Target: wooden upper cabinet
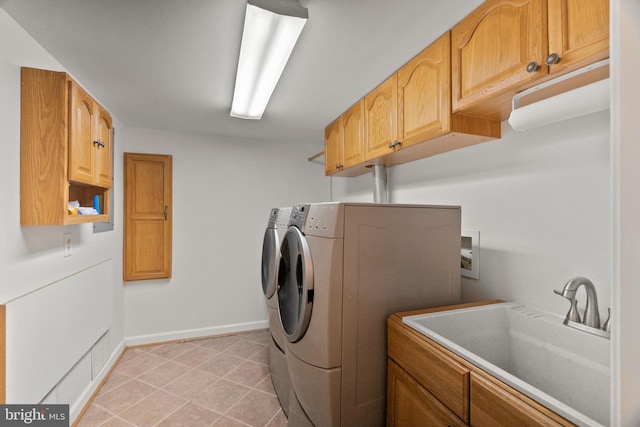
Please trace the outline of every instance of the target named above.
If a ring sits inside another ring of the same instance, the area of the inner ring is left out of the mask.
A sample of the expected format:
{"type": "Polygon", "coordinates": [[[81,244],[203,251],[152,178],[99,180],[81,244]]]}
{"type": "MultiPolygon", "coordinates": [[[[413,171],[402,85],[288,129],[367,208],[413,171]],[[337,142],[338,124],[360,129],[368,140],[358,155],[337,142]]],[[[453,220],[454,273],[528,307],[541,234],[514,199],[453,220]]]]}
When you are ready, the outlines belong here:
{"type": "MultiPolygon", "coordinates": [[[[452,93],[453,111],[477,117],[505,120],[510,114],[512,97],[518,92],[561,74],[609,57],[609,0],[487,0],[452,29],[452,93]]],[[[592,82],[603,76],[593,73],[592,82]]],[[[583,80],[578,85],[590,82],[583,80]]]]}
{"type": "Polygon", "coordinates": [[[495,95],[538,78],[535,72],[527,72],[528,63],[545,61],[547,49],[546,0],[487,0],[452,29],[452,94],[453,110],[457,111],[469,106],[489,96],[495,95]]]}
{"type": "Polygon", "coordinates": [[[339,171],[343,163],[343,147],[341,131],[341,118],[338,118],[325,128],[325,174],[330,175],[339,171]]]}
{"type": "Polygon", "coordinates": [[[364,124],[364,115],[363,100],[354,105],[341,116],[341,126],[343,149],[343,161],[342,168],[346,169],[364,161],[363,153],[363,149],[365,133],[364,124]]]}
{"type": "Polygon", "coordinates": [[[609,57],[609,0],[548,0],[549,54],[558,54],[559,63],[550,65],[550,73],[569,71],[594,62],[609,57]]]}
{"type": "Polygon", "coordinates": [[[112,151],[111,140],[111,118],[107,112],[64,72],[56,72],[24,67],[21,71],[21,116],[20,217],[21,225],[59,225],[109,221],[110,205],[110,189],[112,185],[111,160],[112,151]],[[99,201],[101,215],[69,215],[68,202],[77,201],[84,207],[93,207],[96,195],[99,201]],[[96,155],[98,147],[92,143],[98,138],[106,144],[100,148],[100,156],[96,155]]]}
{"type": "Polygon", "coordinates": [[[365,120],[365,159],[370,160],[390,152],[398,145],[394,143],[398,140],[397,101],[397,74],[394,74],[386,80],[364,98],[365,120]]]}
{"type": "Polygon", "coordinates": [[[111,173],[112,150],[111,143],[111,133],[112,123],[110,115],[89,95],[76,82],[70,81],[71,93],[70,135],[69,152],[69,180],[87,184],[110,188],[112,184],[111,173]]]}
{"type": "Polygon", "coordinates": [[[97,185],[107,188],[112,187],[112,170],[113,152],[112,137],[113,133],[112,126],[112,119],[108,112],[98,105],[96,117],[96,127],[97,143],[95,149],[96,162],[95,160],[96,169],[95,176],[97,185]]]}
{"type": "Polygon", "coordinates": [[[451,129],[450,70],[450,32],[447,33],[415,57],[400,69],[397,74],[398,110],[398,138],[404,148],[439,135],[451,129]]]}

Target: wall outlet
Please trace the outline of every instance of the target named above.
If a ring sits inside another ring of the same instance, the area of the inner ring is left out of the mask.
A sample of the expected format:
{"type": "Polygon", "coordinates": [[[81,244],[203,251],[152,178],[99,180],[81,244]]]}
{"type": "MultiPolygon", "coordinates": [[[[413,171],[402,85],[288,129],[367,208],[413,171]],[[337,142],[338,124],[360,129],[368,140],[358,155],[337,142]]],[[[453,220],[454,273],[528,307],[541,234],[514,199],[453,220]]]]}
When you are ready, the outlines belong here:
{"type": "Polygon", "coordinates": [[[461,243],[461,274],[462,276],[474,279],[479,279],[479,267],[480,253],[479,248],[480,244],[479,239],[480,232],[477,230],[462,230],[461,243]]]}
{"type": "Polygon", "coordinates": [[[64,233],[63,238],[64,236],[63,248],[64,256],[65,258],[71,256],[72,252],[72,248],[71,233],[64,233]]]}

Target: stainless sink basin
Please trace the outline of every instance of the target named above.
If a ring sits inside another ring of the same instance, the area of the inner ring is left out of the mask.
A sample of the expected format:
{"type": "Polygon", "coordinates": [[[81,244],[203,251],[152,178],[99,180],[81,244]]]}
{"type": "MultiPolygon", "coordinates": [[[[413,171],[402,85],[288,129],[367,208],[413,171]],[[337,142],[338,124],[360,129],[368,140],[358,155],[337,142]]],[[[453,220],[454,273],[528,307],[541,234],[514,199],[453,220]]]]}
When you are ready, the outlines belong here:
{"type": "Polygon", "coordinates": [[[542,313],[519,303],[511,302],[404,317],[403,322],[454,352],[463,358],[580,426],[601,426],[609,424],[610,410],[610,340],[564,326],[563,317],[542,313]]]}

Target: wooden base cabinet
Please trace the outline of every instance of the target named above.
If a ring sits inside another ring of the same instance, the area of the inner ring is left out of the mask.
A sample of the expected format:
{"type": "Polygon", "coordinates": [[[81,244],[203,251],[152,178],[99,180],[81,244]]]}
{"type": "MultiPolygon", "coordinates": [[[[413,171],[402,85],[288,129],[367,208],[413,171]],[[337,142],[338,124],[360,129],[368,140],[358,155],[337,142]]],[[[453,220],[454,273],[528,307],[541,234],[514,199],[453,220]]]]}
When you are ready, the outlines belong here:
{"type": "Polygon", "coordinates": [[[545,427],[576,426],[569,421],[458,356],[402,322],[404,316],[496,303],[501,301],[488,301],[480,303],[463,304],[394,314],[388,320],[388,358],[387,425],[391,427],[420,426],[460,426],[489,427],[504,426],[545,427]]]}
{"type": "Polygon", "coordinates": [[[20,217],[21,225],[60,225],[109,221],[110,205],[110,189],[112,185],[112,124],[110,115],[74,81],[66,73],[27,68],[21,68],[21,100],[20,217]],[[97,195],[101,215],[69,215],[68,202],[77,200],[82,207],[93,207],[97,195]]]}
{"type": "Polygon", "coordinates": [[[393,403],[388,405],[387,418],[387,427],[421,427],[425,426],[442,427],[468,426],[456,416],[413,378],[390,359],[388,365],[388,401],[393,403]]]}

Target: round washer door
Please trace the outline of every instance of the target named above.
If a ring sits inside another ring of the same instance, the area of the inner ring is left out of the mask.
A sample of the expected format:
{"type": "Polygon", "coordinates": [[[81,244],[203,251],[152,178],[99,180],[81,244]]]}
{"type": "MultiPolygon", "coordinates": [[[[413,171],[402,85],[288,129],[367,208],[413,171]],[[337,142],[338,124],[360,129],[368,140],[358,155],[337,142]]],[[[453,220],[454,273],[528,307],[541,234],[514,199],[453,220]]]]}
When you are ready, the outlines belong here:
{"type": "Polygon", "coordinates": [[[267,228],[264,235],[262,253],[262,266],[261,270],[262,274],[262,287],[265,298],[269,299],[274,295],[277,285],[277,277],[279,264],[280,248],[279,238],[275,228],[267,228]]]}
{"type": "Polygon", "coordinates": [[[284,235],[280,251],[281,255],[278,276],[278,285],[277,289],[279,314],[284,334],[290,342],[297,342],[304,336],[309,324],[312,310],[314,289],[313,284],[313,265],[307,239],[297,227],[291,226],[284,235]]]}

